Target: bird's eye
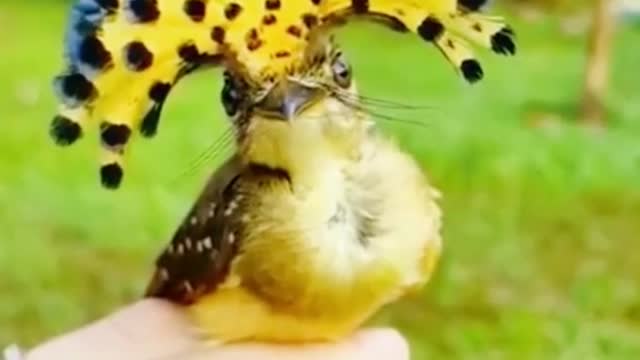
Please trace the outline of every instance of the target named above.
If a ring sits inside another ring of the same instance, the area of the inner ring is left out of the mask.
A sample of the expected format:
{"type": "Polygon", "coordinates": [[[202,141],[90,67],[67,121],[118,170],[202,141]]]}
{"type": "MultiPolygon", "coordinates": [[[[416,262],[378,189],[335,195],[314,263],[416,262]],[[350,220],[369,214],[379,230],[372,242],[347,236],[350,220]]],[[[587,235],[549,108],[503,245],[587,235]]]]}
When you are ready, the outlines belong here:
{"type": "Polygon", "coordinates": [[[352,71],[350,66],[346,60],[343,54],[339,54],[334,60],[331,66],[334,80],[340,87],[347,88],[351,85],[352,75],[352,71]]]}
{"type": "Polygon", "coordinates": [[[242,100],[242,96],[240,91],[238,87],[231,74],[225,71],[224,76],[224,83],[223,88],[221,94],[221,101],[227,115],[230,116],[234,116],[238,111],[240,107],[242,100]]]}

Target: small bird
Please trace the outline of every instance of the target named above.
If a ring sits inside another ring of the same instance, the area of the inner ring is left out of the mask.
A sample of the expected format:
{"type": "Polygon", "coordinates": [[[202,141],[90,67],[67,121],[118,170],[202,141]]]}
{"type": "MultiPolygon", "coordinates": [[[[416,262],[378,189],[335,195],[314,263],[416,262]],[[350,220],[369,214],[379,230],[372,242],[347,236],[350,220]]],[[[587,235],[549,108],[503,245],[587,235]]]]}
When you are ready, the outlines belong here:
{"type": "Polygon", "coordinates": [[[306,61],[302,55],[316,33],[326,33],[353,18],[363,18],[382,23],[394,31],[415,33],[423,40],[434,45],[466,80],[473,83],[483,78],[483,70],[468,46],[468,42],[488,48],[497,54],[508,55],[515,53],[514,33],[501,18],[479,13],[488,0],[182,0],[77,0],[71,10],[64,43],[65,62],[63,71],[55,77],[54,86],[59,102],[59,110],[50,125],[50,134],[58,145],[66,146],[74,143],[83,135],[85,127],[99,123],[102,151],[100,173],[101,182],[108,189],[118,189],[123,179],[123,158],[135,128],[143,137],[153,137],[158,131],[160,114],[170,92],[180,79],[196,70],[209,67],[242,68],[246,79],[255,88],[266,88],[284,75],[297,74],[306,61]]]}
{"type": "Polygon", "coordinates": [[[483,71],[467,45],[465,39],[504,55],[515,54],[514,32],[499,18],[479,14],[485,0],[179,0],[80,0],[73,6],[65,43],[66,67],[54,82],[61,107],[49,130],[56,143],[67,146],[78,140],[89,122],[99,121],[103,158],[100,173],[105,188],[117,189],[123,177],[122,158],[134,128],[147,138],[157,133],[161,109],[174,85],[183,77],[199,68],[214,66],[226,69],[221,100],[235,134],[237,152],[216,172],[165,250],[160,255],[145,296],[166,299],[182,306],[204,338],[220,343],[248,340],[296,342],[335,340],[351,333],[385,305],[422,288],[430,279],[442,253],[440,196],[416,162],[393,141],[379,131],[363,106],[347,59],[330,35],[330,30],[356,17],[378,21],[395,31],[415,33],[438,48],[469,83],[482,79],[483,71]]]}
{"type": "Polygon", "coordinates": [[[437,203],[439,193],[429,183],[418,164],[390,140],[379,132],[367,113],[352,105],[357,92],[346,57],[330,39],[320,36],[310,43],[304,66],[266,87],[247,82],[243,73],[227,71],[221,98],[236,132],[237,152],[214,175],[167,247],[156,262],[156,270],[147,291],[147,296],[162,298],[184,306],[198,331],[207,339],[220,343],[250,340],[282,342],[331,341],[349,335],[382,307],[410,291],[420,289],[431,277],[441,253],[441,212],[437,203]]]}

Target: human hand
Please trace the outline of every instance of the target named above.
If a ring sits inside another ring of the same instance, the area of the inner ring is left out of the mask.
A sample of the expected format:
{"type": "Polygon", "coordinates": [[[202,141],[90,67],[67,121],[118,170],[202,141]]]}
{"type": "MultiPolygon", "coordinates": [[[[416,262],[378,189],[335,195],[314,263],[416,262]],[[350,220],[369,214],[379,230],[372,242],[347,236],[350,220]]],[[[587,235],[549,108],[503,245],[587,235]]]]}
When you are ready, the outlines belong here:
{"type": "Polygon", "coordinates": [[[408,344],[397,332],[387,329],[378,329],[364,330],[341,342],[333,344],[294,345],[238,344],[207,348],[191,335],[187,321],[179,311],[172,305],[159,300],[147,299],[126,307],[107,317],[85,327],[47,342],[35,348],[26,354],[26,360],[114,360],[197,360],[204,359],[227,360],[360,360],[409,360],[408,344]]]}

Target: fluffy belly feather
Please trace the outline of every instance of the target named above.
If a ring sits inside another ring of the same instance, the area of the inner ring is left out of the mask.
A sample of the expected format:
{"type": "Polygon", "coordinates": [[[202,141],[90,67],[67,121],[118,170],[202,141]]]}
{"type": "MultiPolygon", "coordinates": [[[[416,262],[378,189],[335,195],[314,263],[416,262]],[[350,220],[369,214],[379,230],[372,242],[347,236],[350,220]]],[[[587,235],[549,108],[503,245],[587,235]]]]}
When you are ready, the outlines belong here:
{"type": "Polygon", "coordinates": [[[436,204],[437,192],[430,187],[417,165],[407,156],[388,143],[379,142],[358,162],[337,172],[326,168],[325,175],[310,192],[302,194],[291,193],[290,189],[266,193],[251,214],[260,226],[253,227],[232,267],[229,286],[223,286],[194,305],[191,310],[203,330],[211,337],[227,340],[255,339],[269,341],[302,341],[335,339],[355,329],[385,304],[393,301],[410,289],[418,287],[428,279],[440,254],[440,211],[436,204]]]}

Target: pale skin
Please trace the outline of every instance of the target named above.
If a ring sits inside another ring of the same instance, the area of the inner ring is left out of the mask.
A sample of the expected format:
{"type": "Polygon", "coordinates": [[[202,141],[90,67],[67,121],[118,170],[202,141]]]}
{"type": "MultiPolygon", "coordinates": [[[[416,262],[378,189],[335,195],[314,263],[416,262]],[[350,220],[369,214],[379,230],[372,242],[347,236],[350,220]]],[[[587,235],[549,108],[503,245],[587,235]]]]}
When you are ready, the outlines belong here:
{"type": "Polygon", "coordinates": [[[189,359],[244,360],[248,359],[277,360],[327,360],[409,360],[409,352],[407,342],[393,329],[373,329],[363,330],[340,342],[331,344],[287,345],[272,345],[252,343],[220,346],[208,346],[201,343],[190,333],[188,323],[181,313],[172,305],[160,300],[147,299],[127,306],[89,325],[46,342],[34,348],[26,354],[26,360],[83,360],[87,359],[102,360],[150,360],[189,359]]]}

